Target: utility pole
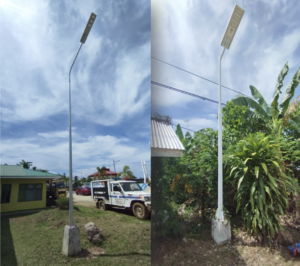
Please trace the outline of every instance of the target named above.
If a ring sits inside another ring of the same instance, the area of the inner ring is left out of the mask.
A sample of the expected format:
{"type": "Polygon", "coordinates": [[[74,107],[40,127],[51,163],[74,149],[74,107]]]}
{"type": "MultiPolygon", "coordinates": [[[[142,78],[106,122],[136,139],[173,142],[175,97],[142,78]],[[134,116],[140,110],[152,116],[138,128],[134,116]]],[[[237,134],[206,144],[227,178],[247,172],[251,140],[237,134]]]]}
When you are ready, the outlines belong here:
{"type": "Polygon", "coordinates": [[[116,172],[115,163],[121,161],[119,160],[117,161],[113,160],[114,168],[115,173],[116,172]]]}

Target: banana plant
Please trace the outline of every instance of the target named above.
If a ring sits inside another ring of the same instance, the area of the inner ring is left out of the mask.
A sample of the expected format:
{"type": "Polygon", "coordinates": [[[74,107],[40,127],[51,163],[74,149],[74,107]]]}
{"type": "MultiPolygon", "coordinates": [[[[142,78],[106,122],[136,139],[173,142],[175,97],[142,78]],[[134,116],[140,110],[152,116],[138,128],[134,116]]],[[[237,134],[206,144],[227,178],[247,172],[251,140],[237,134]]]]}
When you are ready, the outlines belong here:
{"type": "MultiPolygon", "coordinates": [[[[294,96],[295,91],[300,81],[300,67],[299,67],[286,89],[285,93],[281,99],[281,103],[279,105],[279,97],[283,85],[283,81],[289,70],[288,63],[286,63],[280,72],[278,77],[272,102],[270,106],[267,103],[259,91],[254,86],[250,85],[251,95],[252,93],[253,98],[245,96],[239,96],[233,100],[233,103],[240,106],[246,106],[250,107],[255,110],[251,114],[252,117],[258,117],[262,119],[268,123],[276,120],[283,119],[283,127],[289,123],[293,124],[300,133],[300,116],[295,117],[291,118],[291,113],[300,107],[300,101],[299,99],[300,95],[290,104],[291,100],[294,96]]],[[[279,131],[282,132],[282,126],[279,131]]]]}
{"type": "Polygon", "coordinates": [[[186,149],[188,145],[189,145],[192,138],[191,134],[188,132],[187,131],[184,137],[180,124],[178,124],[176,128],[176,134],[181,142],[186,149]]]}

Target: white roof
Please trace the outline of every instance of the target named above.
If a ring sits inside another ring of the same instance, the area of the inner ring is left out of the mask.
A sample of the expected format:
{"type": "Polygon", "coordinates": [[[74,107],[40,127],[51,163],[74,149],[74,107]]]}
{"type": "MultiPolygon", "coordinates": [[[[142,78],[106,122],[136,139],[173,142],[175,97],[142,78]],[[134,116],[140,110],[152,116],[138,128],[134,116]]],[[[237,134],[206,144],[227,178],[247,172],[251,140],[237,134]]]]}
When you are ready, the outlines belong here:
{"type": "Polygon", "coordinates": [[[170,124],[169,124],[151,119],[151,156],[154,157],[158,156],[159,157],[180,157],[182,156],[182,152],[184,149],[184,147],[170,124]]]}

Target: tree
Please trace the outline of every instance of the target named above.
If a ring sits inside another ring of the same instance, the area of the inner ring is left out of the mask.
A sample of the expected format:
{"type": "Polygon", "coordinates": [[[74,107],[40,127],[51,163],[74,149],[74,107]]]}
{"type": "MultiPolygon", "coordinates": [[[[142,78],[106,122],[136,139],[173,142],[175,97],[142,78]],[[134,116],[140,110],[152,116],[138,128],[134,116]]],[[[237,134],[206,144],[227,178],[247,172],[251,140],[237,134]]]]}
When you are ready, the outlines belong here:
{"type": "Polygon", "coordinates": [[[48,173],[49,171],[45,169],[39,169],[35,166],[31,168],[33,169],[31,170],[34,170],[43,172],[48,173]]]}
{"type": "Polygon", "coordinates": [[[65,181],[67,185],[68,183],[69,185],[69,176],[68,178],[64,172],[63,175],[62,174],[61,179],[65,181]]]}
{"type": "Polygon", "coordinates": [[[125,165],[123,168],[123,171],[119,173],[123,178],[125,177],[134,178],[133,172],[131,171],[129,166],[125,165]]]}
{"type": "Polygon", "coordinates": [[[32,162],[27,162],[22,159],[22,161],[17,164],[17,165],[21,166],[26,169],[30,169],[30,168],[32,164],[32,162]]]}
{"type": "Polygon", "coordinates": [[[89,177],[88,177],[86,181],[89,182],[93,181],[93,178],[89,177]]]}
{"type": "Polygon", "coordinates": [[[101,167],[97,167],[97,170],[98,172],[94,174],[93,178],[95,181],[96,177],[98,180],[102,180],[107,178],[106,169],[106,167],[102,166],[104,167],[99,168],[101,167]]]}
{"type": "Polygon", "coordinates": [[[269,129],[263,120],[257,117],[252,117],[250,109],[248,106],[239,106],[235,105],[232,101],[228,101],[223,109],[222,107],[223,123],[223,129],[224,127],[223,136],[223,143],[225,150],[227,145],[231,146],[247,136],[249,133],[262,132],[268,133],[269,129]]]}
{"type": "Polygon", "coordinates": [[[287,62],[282,69],[278,77],[276,86],[275,91],[273,96],[273,100],[270,106],[268,105],[263,97],[260,93],[254,86],[250,85],[251,94],[255,98],[253,99],[246,96],[239,96],[232,101],[237,105],[242,106],[247,106],[253,108],[252,117],[258,117],[262,119],[268,123],[282,119],[283,122],[279,129],[279,134],[281,134],[283,126],[291,124],[300,132],[300,128],[299,124],[300,120],[300,116],[295,117],[291,117],[292,110],[298,106],[299,106],[299,101],[294,101],[290,106],[290,102],[294,95],[296,89],[300,81],[300,67],[299,67],[286,89],[285,93],[282,98],[280,104],[278,103],[279,97],[283,83],[284,78],[287,74],[289,69],[287,62]]]}

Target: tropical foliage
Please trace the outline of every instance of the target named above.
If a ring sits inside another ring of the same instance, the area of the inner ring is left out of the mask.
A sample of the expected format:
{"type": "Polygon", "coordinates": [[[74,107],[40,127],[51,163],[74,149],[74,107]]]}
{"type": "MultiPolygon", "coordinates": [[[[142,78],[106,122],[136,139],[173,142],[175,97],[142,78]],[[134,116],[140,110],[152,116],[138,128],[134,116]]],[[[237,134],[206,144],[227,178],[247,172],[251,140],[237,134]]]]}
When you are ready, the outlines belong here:
{"type": "MultiPolygon", "coordinates": [[[[250,98],[246,96],[239,96],[233,100],[234,104],[241,106],[246,106],[250,107],[254,110],[251,115],[251,117],[257,117],[267,122],[272,122],[272,120],[276,120],[283,119],[283,123],[282,126],[286,126],[288,124],[293,124],[300,133],[299,121],[300,123],[300,116],[295,117],[291,117],[292,111],[300,105],[298,101],[293,102],[290,107],[290,102],[294,95],[296,89],[300,81],[300,67],[296,72],[293,77],[286,89],[285,93],[281,99],[281,103],[279,105],[279,97],[281,93],[281,89],[283,85],[283,81],[289,70],[288,63],[286,63],[280,72],[278,77],[277,82],[273,96],[273,100],[270,106],[267,103],[261,94],[258,89],[251,85],[250,86],[251,93],[254,99],[250,98]]],[[[279,133],[283,130],[281,126],[279,133]]]]}
{"type": "MultiPolygon", "coordinates": [[[[249,233],[260,239],[267,239],[272,240],[280,228],[279,215],[287,213],[288,205],[296,194],[296,189],[298,185],[297,179],[300,175],[300,139],[293,135],[296,131],[291,122],[284,126],[284,118],[270,119],[267,124],[265,119],[250,110],[251,106],[237,105],[229,101],[223,109],[223,157],[224,181],[223,185],[224,195],[224,205],[225,215],[229,218],[242,219],[249,233]]],[[[178,216],[177,211],[174,211],[174,204],[178,207],[193,199],[194,213],[201,213],[196,225],[210,219],[214,216],[217,206],[218,149],[217,144],[217,131],[210,129],[203,129],[196,132],[192,136],[188,133],[184,136],[179,124],[175,131],[185,147],[184,155],[180,158],[152,158],[153,194],[157,200],[153,201],[153,209],[157,215],[152,217],[153,221],[166,220],[163,224],[156,225],[157,235],[179,235],[184,225],[177,220],[178,216]],[[155,175],[159,175],[159,179],[154,182],[155,175]],[[163,169],[156,173],[155,168],[163,169]]],[[[292,119],[298,115],[298,107],[289,114],[292,119]]],[[[197,226],[190,224],[189,229],[195,231],[197,226]]]]}
{"type": "Polygon", "coordinates": [[[269,237],[270,239],[273,238],[280,228],[279,215],[283,215],[288,205],[288,198],[293,186],[293,179],[288,176],[289,172],[287,170],[281,153],[279,148],[281,140],[273,138],[262,133],[251,134],[244,140],[240,141],[235,148],[235,152],[231,157],[228,163],[230,167],[229,177],[233,185],[237,188],[236,197],[237,206],[236,209],[237,213],[241,209],[245,227],[248,229],[249,233],[262,239],[269,237]]]}
{"type": "Polygon", "coordinates": [[[122,175],[123,179],[125,177],[134,178],[134,175],[132,171],[131,171],[129,166],[125,165],[123,168],[123,171],[119,173],[121,177],[122,175]]]}
{"type": "Polygon", "coordinates": [[[107,179],[106,168],[107,167],[102,166],[104,167],[99,168],[101,167],[97,167],[97,172],[98,173],[94,174],[93,179],[96,180],[102,180],[107,179]]]}
{"type": "Polygon", "coordinates": [[[21,166],[26,169],[30,169],[30,168],[32,164],[32,162],[27,162],[22,159],[22,161],[17,164],[17,165],[21,166]]]}

